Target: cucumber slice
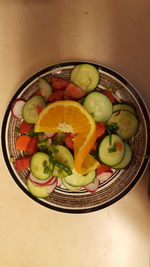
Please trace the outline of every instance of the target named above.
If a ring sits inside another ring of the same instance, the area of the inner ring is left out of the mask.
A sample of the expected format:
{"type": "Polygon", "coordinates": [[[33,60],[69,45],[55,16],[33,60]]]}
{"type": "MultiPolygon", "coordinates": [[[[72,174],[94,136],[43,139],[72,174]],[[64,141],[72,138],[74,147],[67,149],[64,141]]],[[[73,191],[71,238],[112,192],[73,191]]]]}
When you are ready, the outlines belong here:
{"type": "Polygon", "coordinates": [[[27,185],[28,189],[32,195],[39,198],[47,197],[49,196],[48,189],[49,191],[49,186],[37,186],[33,185],[33,184],[28,177],[27,181],[27,185]]]}
{"type": "Polygon", "coordinates": [[[80,187],[84,186],[93,182],[95,178],[95,171],[93,171],[86,175],[84,175],[77,173],[75,169],[73,169],[73,174],[66,177],[64,179],[66,183],[74,187],[80,187]]]}
{"type": "Polygon", "coordinates": [[[116,132],[122,139],[126,139],[130,138],[135,135],[137,131],[139,126],[139,122],[136,116],[132,113],[128,111],[122,110],[120,112],[116,111],[117,112],[114,112],[110,118],[107,123],[109,125],[115,123],[116,123],[119,128],[116,132]]]}
{"type": "Polygon", "coordinates": [[[135,116],[136,113],[134,109],[131,105],[123,103],[119,103],[121,104],[117,104],[113,105],[113,112],[120,111],[121,110],[125,110],[130,112],[134,114],[135,116]]]}
{"type": "MultiPolygon", "coordinates": [[[[53,159],[58,161],[62,163],[67,166],[72,170],[74,166],[74,160],[72,155],[70,151],[64,146],[60,145],[56,145],[55,148],[58,151],[53,155],[53,159]]],[[[68,173],[67,173],[59,168],[60,167],[54,166],[54,169],[52,175],[57,177],[62,178],[68,175],[68,173]]]]}
{"type": "Polygon", "coordinates": [[[122,160],[125,154],[125,150],[124,143],[120,137],[121,136],[115,135],[117,134],[113,134],[105,137],[104,138],[100,144],[99,149],[99,157],[102,162],[107,165],[112,167],[120,163],[122,160]],[[119,148],[120,147],[122,148],[119,148]]]}
{"type": "Polygon", "coordinates": [[[117,169],[123,169],[128,166],[131,161],[132,157],[132,152],[130,147],[129,144],[128,145],[125,141],[124,143],[125,147],[125,156],[124,156],[122,161],[117,165],[116,165],[112,168],[117,169]]]}
{"type": "Polygon", "coordinates": [[[99,80],[99,73],[97,69],[92,65],[88,64],[81,64],[74,67],[71,73],[70,79],[72,83],[73,83],[82,89],[87,92],[89,92],[95,89],[98,84],[99,80]]]}
{"type": "Polygon", "coordinates": [[[44,98],[41,96],[34,96],[32,97],[24,104],[22,113],[23,117],[23,118],[27,123],[34,124],[36,123],[38,116],[38,106],[43,107],[43,109],[46,105],[44,98]]]}
{"type": "Polygon", "coordinates": [[[52,89],[50,85],[45,79],[41,78],[39,78],[39,85],[41,94],[45,99],[46,101],[48,98],[52,93],[52,89]]]}
{"type": "Polygon", "coordinates": [[[34,177],[35,176],[37,179],[42,180],[46,180],[51,174],[52,170],[52,166],[50,166],[49,157],[46,153],[42,152],[38,152],[36,153],[32,156],[30,165],[30,169],[34,177]]]}
{"type": "Polygon", "coordinates": [[[111,117],[112,113],[112,103],[108,97],[103,94],[99,92],[92,92],[86,97],[84,102],[83,105],[86,110],[92,115],[93,119],[97,122],[102,122],[106,121],[111,117]]]}
{"type": "Polygon", "coordinates": [[[72,192],[79,192],[81,188],[82,187],[74,187],[68,184],[65,180],[65,177],[64,179],[63,177],[62,182],[66,189],[67,189],[72,192]]]}

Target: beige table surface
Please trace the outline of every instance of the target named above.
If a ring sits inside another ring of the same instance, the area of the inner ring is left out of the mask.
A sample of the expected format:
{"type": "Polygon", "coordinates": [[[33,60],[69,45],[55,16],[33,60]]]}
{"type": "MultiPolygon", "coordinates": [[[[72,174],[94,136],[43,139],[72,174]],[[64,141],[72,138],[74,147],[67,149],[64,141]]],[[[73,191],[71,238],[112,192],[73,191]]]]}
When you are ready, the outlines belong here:
{"type": "MultiPolygon", "coordinates": [[[[144,0],[58,0],[28,0],[16,1],[0,0],[0,7],[0,114],[2,119],[9,100],[20,85],[33,74],[43,68],[60,61],[79,60],[85,60],[94,61],[110,67],[124,75],[139,91],[150,108],[150,74],[149,70],[150,54],[150,0],[144,0]]],[[[0,162],[0,267],[149,267],[150,233],[150,204],[147,198],[147,171],[135,188],[130,191],[123,199],[109,207],[93,213],[79,215],[65,214],[50,210],[38,204],[26,196],[15,183],[8,172],[1,155],[0,162]]]]}

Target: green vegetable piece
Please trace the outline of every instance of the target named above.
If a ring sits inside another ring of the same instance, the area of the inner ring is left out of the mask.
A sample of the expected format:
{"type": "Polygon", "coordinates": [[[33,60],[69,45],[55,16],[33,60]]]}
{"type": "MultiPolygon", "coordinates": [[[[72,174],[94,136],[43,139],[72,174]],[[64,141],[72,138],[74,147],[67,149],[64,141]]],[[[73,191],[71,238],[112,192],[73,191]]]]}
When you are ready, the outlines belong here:
{"type": "Polygon", "coordinates": [[[109,153],[111,153],[117,151],[117,147],[115,142],[110,148],[108,148],[109,153]]]}
{"type": "Polygon", "coordinates": [[[119,128],[117,124],[117,123],[114,122],[108,125],[106,125],[106,129],[109,135],[110,134],[116,133],[119,128]]]}

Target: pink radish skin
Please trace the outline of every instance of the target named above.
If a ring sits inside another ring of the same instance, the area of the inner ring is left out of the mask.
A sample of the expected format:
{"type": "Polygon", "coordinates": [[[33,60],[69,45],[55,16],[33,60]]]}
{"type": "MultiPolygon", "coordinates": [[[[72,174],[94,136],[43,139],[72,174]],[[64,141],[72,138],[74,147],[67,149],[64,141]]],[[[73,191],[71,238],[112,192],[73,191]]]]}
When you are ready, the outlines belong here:
{"type": "Polygon", "coordinates": [[[59,178],[57,178],[57,187],[60,187],[62,184],[62,180],[59,178]]]}
{"type": "Polygon", "coordinates": [[[44,132],[44,134],[46,138],[50,138],[54,136],[55,134],[56,136],[56,133],[46,132],[44,132]]]}
{"type": "Polygon", "coordinates": [[[54,176],[52,176],[45,180],[40,180],[33,176],[31,172],[29,178],[30,179],[32,183],[36,186],[47,186],[52,184],[56,182],[57,180],[58,179],[54,176]]]}
{"type": "Polygon", "coordinates": [[[16,99],[12,105],[11,110],[13,116],[18,119],[22,118],[22,110],[24,105],[26,101],[20,98],[19,98],[17,99],[16,99]]]}
{"type": "Polygon", "coordinates": [[[57,180],[56,182],[50,185],[48,189],[48,192],[49,194],[53,192],[57,185],[57,180]]]}
{"type": "Polygon", "coordinates": [[[112,176],[113,172],[111,169],[109,170],[108,170],[105,172],[104,172],[97,176],[96,177],[99,181],[101,183],[107,180],[112,176]]]}
{"type": "Polygon", "coordinates": [[[87,191],[92,193],[93,192],[94,192],[98,189],[99,185],[99,181],[96,177],[94,181],[94,182],[89,184],[83,187],[87,190],[87,191]]]}

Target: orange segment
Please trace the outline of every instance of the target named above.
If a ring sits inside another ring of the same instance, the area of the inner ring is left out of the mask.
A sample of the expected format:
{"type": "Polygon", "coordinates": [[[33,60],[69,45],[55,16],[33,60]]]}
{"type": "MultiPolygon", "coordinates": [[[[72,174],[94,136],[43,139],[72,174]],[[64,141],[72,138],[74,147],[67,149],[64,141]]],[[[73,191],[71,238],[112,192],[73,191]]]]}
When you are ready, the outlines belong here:
{"type": "Polygon", "coordinates": [[[53,103],[48,105],[47,107],[43,109],[39,116],[35,126],[35,132],[66,132],[73,133],[77,134],[74,139],[74,148],[75,168],[78,173],[88,173],[93,170],[97,168],[99,164],[94,157],[89,154],[90,151],[95,142],[96,138],[96,127],[95,123],[93,119],[89,114],[83,107],[82,105],[75,101],[67,100],[63,101],[57,101],[53,103]]]}

